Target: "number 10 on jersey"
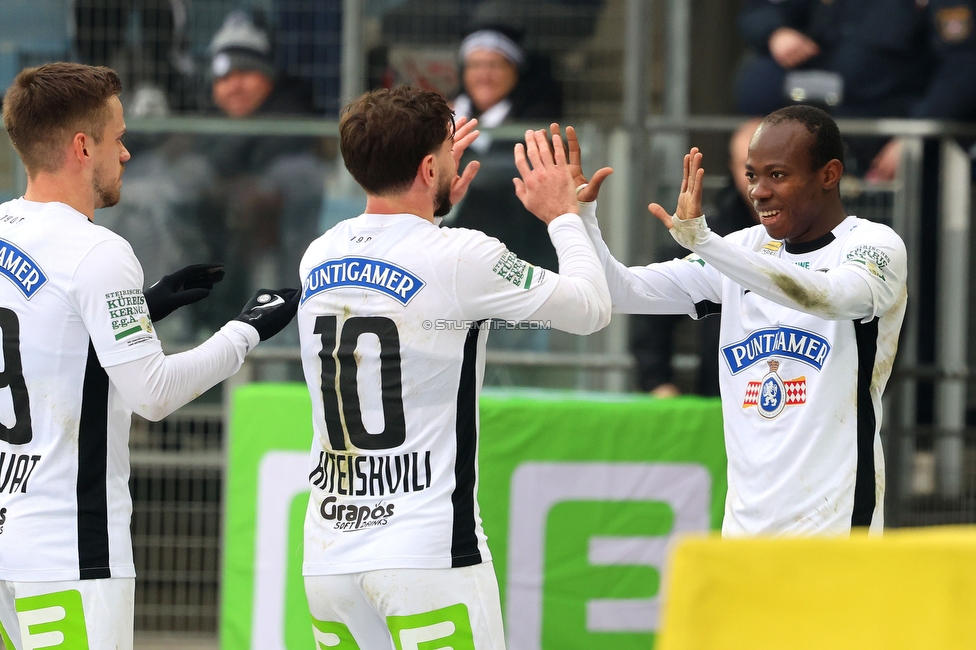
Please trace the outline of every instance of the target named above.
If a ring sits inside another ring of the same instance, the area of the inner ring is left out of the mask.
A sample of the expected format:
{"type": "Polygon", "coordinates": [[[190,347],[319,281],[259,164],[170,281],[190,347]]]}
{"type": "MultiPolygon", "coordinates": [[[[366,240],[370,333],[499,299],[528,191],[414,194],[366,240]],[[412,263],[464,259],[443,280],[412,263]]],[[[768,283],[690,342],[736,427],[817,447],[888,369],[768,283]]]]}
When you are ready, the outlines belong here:
{"type": "Polygon", "coordinates": [[[320,337],[322,345],[319,355],[322,364],[321,381],[325,421],[330,443],[334,450],[347,450],[346,433],[351,446],[365,450],[393,449],[404,443],[406,434],[403,403],[400,343],[398,331],[395,322],[385,317],[352,317],[344,322],[340,334],[337,316],[320,316],[315,320],[314,333],[320,337]],[[361,408],[359,384],[359,364],[354,354],[359,344],[360,337],[366,334],[375,335],[379,341],[380,375],[384,428],[380,433],[369,433],[364,425],[361,408]]]}

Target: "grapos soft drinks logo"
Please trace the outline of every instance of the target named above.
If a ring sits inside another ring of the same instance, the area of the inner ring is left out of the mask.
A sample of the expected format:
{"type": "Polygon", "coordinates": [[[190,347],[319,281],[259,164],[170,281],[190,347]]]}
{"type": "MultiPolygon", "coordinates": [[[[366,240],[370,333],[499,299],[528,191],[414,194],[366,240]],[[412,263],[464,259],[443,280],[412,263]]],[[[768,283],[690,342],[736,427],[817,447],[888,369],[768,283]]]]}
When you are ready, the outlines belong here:
{"type": "Polygon", "coordinates": [[[520,465],[513,474],[510,495],[506,614],[508,647],[523,650],[538,650],[567,647],[645,647],[649,635],[658,629],[660,599],[659,592],[667,545],[676,533],[709,530],[711,479],[708,469],[698,464],[622,462],[533,462],[520,465]]]}

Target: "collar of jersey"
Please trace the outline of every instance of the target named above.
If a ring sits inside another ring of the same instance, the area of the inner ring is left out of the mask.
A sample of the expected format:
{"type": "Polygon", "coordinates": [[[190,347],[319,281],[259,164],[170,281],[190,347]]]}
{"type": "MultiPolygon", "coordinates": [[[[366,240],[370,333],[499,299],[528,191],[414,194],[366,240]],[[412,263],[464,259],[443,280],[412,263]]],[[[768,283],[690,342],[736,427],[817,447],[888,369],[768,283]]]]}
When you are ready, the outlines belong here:
{"type": "Polygon", "coordinates": [[[848,230],[854,227],[857,221],[856,217],[849,215],[830,232],[821,237],[809,242],[797,243],[784,242],[786,252],[792,254],[803,254],[813,252],[825,247],[834,241],[837,237],[834,233],[848,230]]]}
{"type": "Polygon", "coordinates": [[[386,227],[405,220],[412,219],[429,224],[429,222],[417,215],[409,213],[381,214],[371,213],[363,213],[358,219],[365,225],[369,227],[386,227]]]}
{"type": "Polygon", "coordinates": [[[785,251],[791,254],[803,254],[812,252],[820,249],[828,245],[836,239],[832,231],[814,240],[807,242],[797,243],[785,242],[785,251]]]}

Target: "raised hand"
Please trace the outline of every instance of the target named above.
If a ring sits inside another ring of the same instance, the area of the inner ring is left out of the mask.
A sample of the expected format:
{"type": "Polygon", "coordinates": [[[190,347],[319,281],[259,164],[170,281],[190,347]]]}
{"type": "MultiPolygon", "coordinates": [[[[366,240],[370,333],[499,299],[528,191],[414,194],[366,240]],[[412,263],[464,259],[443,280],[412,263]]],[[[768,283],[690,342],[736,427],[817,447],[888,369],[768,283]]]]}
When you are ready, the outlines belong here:
{"type": "Polygon", "coordinates": [[[692,219],[702,216],[702,184],[704,173],[701,163],[703,157],[697,147],[693,147],[689,153],[684,156],[683,178],[679,194],[676,212],[673,217],[659,204],[653,203],[648,206],[648,210],[670,230],[674,225],[673,219],[686,220],[692,219]]]}
{"type": "MultiPolygon", "coordinates": [[[[569,152],[569,158],[568,165],[576,186],[587,185],[587,187],[581,189],[577,197],[579,202],[591,202],[596,200],[601,186],[604,181],[614,171],[609,167],[604,167],[596,171],[591,179],[587,180],[582,170],[581,161],[581,152],[577,136],[574,127],[566,126],[566,140],[569,152]]],[[[553,140],[560,136],[560,127],[558,123],[551,123],[550,130],[553,140]]]]}
{"type": "MultiPolygon", "coordinates": [[[[456,122],[452,154],[456,165],[459,166],[463,154],[470,144],[474,142],[481,133],[476,128],[478,123],[477,119],[469,119],[461,116],[456,122]]],[[[464,196],[469,186],[480,168],[480,161],[471,161],[465,167],[462,173],[453,179],[451,189],[451,204],[456,205],[464,196]]]]}
{"type": "Polygon", "coordinates": [[[525,145],[521,143],[515,145],[515,163],[521,177],[513,179],[516,194],[526,208],[546,224],[563,214],[570,213],[578,214],[578,205],[575,193],[575,184],[567,162],[561,139],[558,134],[553,137],[553,149],[550,148],[545,130],[535,131],[528,130],[525,145]]]}

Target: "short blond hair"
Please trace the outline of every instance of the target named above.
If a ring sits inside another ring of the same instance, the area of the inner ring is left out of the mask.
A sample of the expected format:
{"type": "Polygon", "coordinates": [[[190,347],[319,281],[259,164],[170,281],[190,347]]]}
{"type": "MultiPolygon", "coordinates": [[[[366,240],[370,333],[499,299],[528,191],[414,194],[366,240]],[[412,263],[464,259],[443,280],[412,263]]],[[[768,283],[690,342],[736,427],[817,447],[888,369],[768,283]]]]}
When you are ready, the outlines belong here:
{"type": "Polygon", "coordinates": [[[121,92],[122,86],[117,73],[110,68],[63,62],[22,69],[5,94],[3,106],[3,123],[12,143],[24,164],[29,176],[41,172],[56,173],[64,163],[64,149],[74,135],[82,131],[98,143],[111,115],[107,100],[121,92]]]}

